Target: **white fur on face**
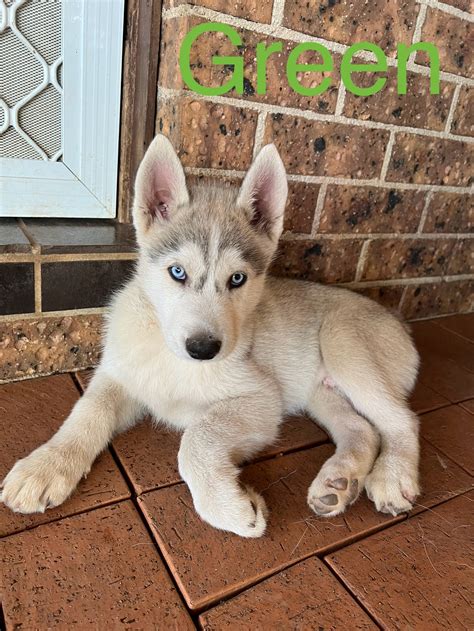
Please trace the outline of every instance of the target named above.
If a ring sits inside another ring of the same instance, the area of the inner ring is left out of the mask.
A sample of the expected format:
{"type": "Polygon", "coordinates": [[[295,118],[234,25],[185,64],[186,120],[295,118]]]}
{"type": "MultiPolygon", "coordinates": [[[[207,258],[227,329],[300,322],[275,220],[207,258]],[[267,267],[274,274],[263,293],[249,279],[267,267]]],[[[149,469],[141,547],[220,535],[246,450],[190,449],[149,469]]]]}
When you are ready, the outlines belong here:
{"type": "Polygon", "coordinates": [[[235,349],[243,326],[248,316],[256,308],[263,289],[264,274],[257,275],[250,265],[236,248],[228,248],[218,251],[219,238],[217,234],[209,245],[207,256],[197,244],[190,242],[186,243],[175,252],[171,252],[157,260],[144,259],[142,263],[145,267],[141,276],[146,294],[155,309],[166,341],[170,349],[180,358],[191,359],[186,350],[186,339],[203,334],[207,334],[221,341],[222,345],[216,360],[225,358],[235,349]],[[187,277],[184,283],[178,282],[171,277],[168,270],[173,265],[181,267],[185,270],[187,277]],[[230,277],[237,272],[247,275],[247,280],[243,286],[230,289],[229,284],[230,277]]]}

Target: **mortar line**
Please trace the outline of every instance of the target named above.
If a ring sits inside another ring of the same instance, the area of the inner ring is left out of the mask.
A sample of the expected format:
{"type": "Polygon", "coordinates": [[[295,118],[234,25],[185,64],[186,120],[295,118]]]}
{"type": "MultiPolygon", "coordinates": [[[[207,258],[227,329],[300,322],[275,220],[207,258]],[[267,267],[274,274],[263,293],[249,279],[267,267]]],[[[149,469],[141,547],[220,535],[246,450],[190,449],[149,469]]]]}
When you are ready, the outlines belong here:
{"type": "Polygon", "coordinates": [[[445,130],[444,130],[448,135],[451,131],[452,123],[454,116],[458,103],[461,89],[462,85],[457,85],[454,91],[453,96],[448,114],[446,121],[445,130]]]}
{"type": "Polygon", "coordinates": [[[474,274],[461,274],[459,275],[451,275],[441,276],[423,277],[401,278],[385,279],[358,281],[352,281],[338,284],[338,286],[342,286],[348,288],[361,288],[382,287],[399,286],[423,284],[432,284],[442,282],[457,282],[474,280],[474,274]]]}
{"type": "MultiPolygon", "coordinates": [[[[384,188],[394,190],[401,190],[432,191],[449,193],[464,194],[471,194],[473,190],[469,187],[441,185],[437,184],[420,184],[405,182],[380,181],[379,179],[353,179],[348,177],[287,174],[288,181],[323,184],[324,183],[356,187],[373,187],[384,188]]],[[[185,172],[190,174],[214,177],[233,177],[240,178],[245,175],[245,171],[199,167],[185,167],[185,172]]]]}
{"type": "Polygon", "coordinates": [[[392,152],[395,140],[395,132],[391,131],[390,134],[389,140],[387,144],[380,174],[380,180],[384,180],[385,182],[390,162],[392,156],[392,152]]]}
{"type": "Polygon", "coordinates": [[[398,305],[397,310],[401,313],[403,313],[403,310],[406,299],[409,289],[409,285],[405,285],[402,291],[402,292],[398,305]]]}
{"type": "Polygon", "coordinates": [[[427,9],[426,5],[422,4],[421,3],[418,15],[416,21],[412,39],[412,44],[420,42],[422,33],[422,29],[425,21],[427,9]]]}
{"type": "Polygon", "coordinates": [[[445,140],[474,144],[474,137],[453,134],[443,131],[431,130],[380,122],[350,118],[343,115],[329,114],[323,114],[309,110],[300,110],[296,108],[244,100],[232,97],[218,96],[210,97],[183,89],[167,88],[160,86],[158,93],[160,98],[171,99],[181,97],[186,97],[207,102],[224,104],[240,108],[244,107],[258,112],[279,113],[305,119],[330,123],[338,123],[353,127],[361,127],[367,129],[380,129],[400,133],[408,133],[425,137],[433,137],[445,140]]]}
{"type": "Polygon", "coordinates": [[[346,89],[344,84],[341,80],[338,92],[337,98],[334,115],[337,116],[342,116],[342,113],[344,108],[346,93],[346,89]]]}
{"type": "Polygon", "coordinates": [[[285,0],[273,0],[272,16],[271,23],[273,26],[278,26],[282,25],[284,14],[285,0]]]}
{"type": "Polygon", "coordinates": [[[429,209],[429,206],[431,202],[433,196],[433,192],[429,190],[426,197],[424,206],[420,217],[420,221],[418,226],[417,233],[419,234],[423,233],[424,226],[425,224],[429,209]]]}
{"type": "MultiPolygon", "coordinates": [[[[199,17],[210,21],[223,23],[234,27],[289,41],[297,43],[310,42],[316,42],[321,44],[331,51],[342,55],[349,49],[347,45],[293,30],[286,27],[270,24],[258,23],[219,12],[208,8],[186,4],[167,9],[163,12],[162,19],[167,20],[182,17],[199,17]]],[[[453,83],[459,83],[474,86],[474,79],[444,71],[440,71],[440,79],[453,83]]],[[[418,74],[429,75],[430,68],[413,63],[413,65],[407,65],[407,69],[418,74]]],[[[369,51],[361,51],[356,57],[370,61],[376,61],[369,51]]],[[[387,57],[387,65],[393,67],[397,66],[397,58],[387,57]]]]}
{"type": "Polygon", "coordinates": [[[267,113],[262,111],[258,113],[256,130],[255,133],[253,153],[253,157],[254,161],[264,143],[265,125],[266,123],[267,113]]]}
{"type": "Polygon", "coordinates": [[[362,245],[356,269],[354,281],[357,282],[361,280],[364,270],[368,255],[369,248],[372,240],[368,238],[362,245]]]}
{"type": "Polygon", "coordinates": [[[317,200],[311,231],[311,236],[313,237],[317,235],[319,229],[322,212],[324,205],[325,200],[327,191],[327,183],[323,183],[320,188],[317,200]]]}
{"type": "MultiPolygon", "coordinates": [[[[474,233],[468,233],[401,233],[397,232],[393,233],[376,233],[378,232],[366,233],[349,232],[345,233],[323,233],[319,232],[317,235],[318,239],[333,240],[357,240],[361,239],[384,240],[390,240],[395,239],[399,241],[408,240],[451,240],[455,241],[468,239],[473,241],[474,233]]],[[[302,233],[285,232],[281,238],[286,241],[294,241],[309,239],[313,234],[302,233]]]]}

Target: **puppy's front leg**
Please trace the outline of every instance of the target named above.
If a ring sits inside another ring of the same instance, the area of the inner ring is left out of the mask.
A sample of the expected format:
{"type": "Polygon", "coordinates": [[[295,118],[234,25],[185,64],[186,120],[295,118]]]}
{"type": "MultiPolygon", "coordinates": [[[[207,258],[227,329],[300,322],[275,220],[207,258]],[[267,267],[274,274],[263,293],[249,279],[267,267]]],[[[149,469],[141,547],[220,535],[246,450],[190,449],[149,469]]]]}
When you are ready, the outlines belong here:
{"type": "Polygon", "coordinates": [[[130,425],[137,416],[140,410],[138,404],[128,397],[121,386],[102,373],[99,368],[82,398],[77,402],[69,416],[58,431],[50,440],[16,463],[4,480],[2,486],[1,500],[15,512],[25,513],[44,512],[46,508],[59,505],[71,494],[82,477],[88,473],[95,458],[107,445],[114,433],[121,431],[130,425]]]}
{"type": "Polygon", "coordinates": [[[278,394],[272,395],[271,391],[263,395],[259,393],[244,397],[237,397],[220,402],[213,406],[205,418],[184,431],[178,457],[180,474],[187,483],[192,495],[195,508],[201,518],[216,528],[233,532],[244,537],[259,537],[264,533],[266,525],[266,508],[263,498],[250,488],[245,488],[238,482],[239,470],[236,464],[249,457],[276,439],[282,412],[278,394]]]}

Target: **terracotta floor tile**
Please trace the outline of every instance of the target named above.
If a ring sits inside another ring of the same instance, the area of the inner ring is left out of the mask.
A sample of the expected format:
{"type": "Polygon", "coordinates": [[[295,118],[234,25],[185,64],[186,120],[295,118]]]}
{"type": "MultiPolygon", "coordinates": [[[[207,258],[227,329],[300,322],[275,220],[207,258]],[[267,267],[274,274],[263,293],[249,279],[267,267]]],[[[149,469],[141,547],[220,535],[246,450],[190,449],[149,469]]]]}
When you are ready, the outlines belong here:
{"type": "Polygon", "coordinates": [[[412,394],[410,400],[410,408],[419,414],[451,404],[449,400],[425,384],[418,381],[412,394]]]}
{"type": "Polygon", "coordinates": [[[423,437],[472,475],[474,475],[474,420],[471,414],[460,406],[455,405],[433,411],[422,416],[421,431],[423,437]]]}
{"type": "Polygon", "coordinates": [[[459,403],[460,406],[472,414],[474,414],[474,399],[470,399],[459,403]]]}
{"type": "Polygon", "coordinates": [[[451,401],[456,402],[474,397],[474,344],[466,339],[429,321],[412,323],[414,339],[422,359],[419,380],[426,385],[451,401]]]}
{"type": "Polygon", "coordinates": [[[147,419],[125,433],[118,435],[113,442],[113,447],[137,494],[153,489],[180,482],[180,477],[177,464],[177,456],[181,437],[179,433],[168,429],[162,426],[153,426],[151,421],[147,419]]]}
{"type": "Polygon", "coordinates": [[[226,629],[239,629],[239,631],[253,631],[257,629],[323,629],[327,631],[341,629],[366,630],[378,628],[319,559],[312,557],[270,578],[232,599],[201,615],[199,621],[205,631],[220,631],[226,629]]]}
{"type": "Polygon", "coordinates": [[[190,619],[137,512],[130,502],[124,502],[42,526],[36,529],[3,539],[0,543],[1,589],[4,613],[7,629],[149,629],[153,628],[174,629],[194,629],[190,619]]]}
{"type": "MultiPolygon", "coordinates": [[[[170,485],[181,481],[177,464],[177,457],[181,437],[180,433],[159,425],[154,427],[149,418],[124,434],[118,436],[113,442],[113,446],[132,483],[137,494],[150,490],[170,485]]],[[[280,438],[275,445],[269,447],[258,454],[254,460],[261,460],[272,456],[323,443],[328,440],[327,434],[312,421],[302,417],[291,417],[283,423],[280,438]]]]}
{"type": "Polygon", "coordinates": [[[438,326],[458,334],[468,339],[472,342],[474,342],[474,313],[470,313],[466,314],[461,314],[435,319],[432,322],[438,326]]]}
{"type": "Polygon", "coordinates": [[[422,438],[421,447],[420,478],[422,493],[410,515],[420,512],[444,501],[473,489],[474,479],[465,471],[428,442],[422,438]]]}
{"type": "MultiPolygon", "coordinates": [[[[2,439],[0,443],[0,481],[4,478],[17,459],[22,458],[51,437],[69,413],[79,395],[78,391],[69,375],[59,375],[50,377],[5,384],[0,386],[0,415],[2,419],[2,439]]],[[[65,515],[70,515],[94,507],[129,497],[129,490],[110,453],[106,451],[97,460],[87,478],[81,481],[77,490],[62,506],[47,511],[43,514],[27,515],[14,514],[0,502],[0,536],[53,520],[65,515]]]]}
{"type": "Polygon", "coordinates": [[[182,484],[150,492],[139,498],[139,503],[153,530],[164,555],[190,607],[200,609],[299,560],[380,528],[387,524],[402,520],[405,516],[393,517],[377,513],[366,497],[360,499],[345,515],[327,520],[315,516],[306,504],[307,489],[323,463],[335,451],[331,445],[323,445],[303,452],[299,452],[247,466],[241,479],[263,493],[270,511],[268,531],[263,538],[254,540],[244,539],[232,534],[216,530],[201,521],[194,510],[191,497],[186,486],[182,484]]]}
{"type": "Polygon", "coordinates": [[[449,629],[474,629],[474,582],[472,572],[472,504],[474,497],[473,493],[455,498],[430,511],[417,516],[328,556],[327,560],[336,573],[384,629],[442,630],[449,629]]]}

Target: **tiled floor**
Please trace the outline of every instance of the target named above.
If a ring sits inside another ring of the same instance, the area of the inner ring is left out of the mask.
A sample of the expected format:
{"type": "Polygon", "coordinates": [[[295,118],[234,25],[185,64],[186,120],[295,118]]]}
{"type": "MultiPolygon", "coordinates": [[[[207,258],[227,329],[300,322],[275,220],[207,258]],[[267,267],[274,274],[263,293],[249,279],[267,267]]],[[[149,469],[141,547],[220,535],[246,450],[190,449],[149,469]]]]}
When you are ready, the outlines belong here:
{"type": "MultiPolygon", "coordinates": [[[[343,516],[327,520],[315,516],[306,505],[306,490],[323,462],[334,451],[325,433],[308,419],[289,418],[278,444],[259,455],[258,459],[244,468],[243,479],[262,492],[271,511],[267,534],[260,540],[247,540],[212,529],[196,516],[188,490],[180,480],[176,464],[179,436],[163,429],[153,429],[148,420],[117,439],[101,457],[71,499],[61,507],[36,516],[16,516],[0,504],[0,587],[4,624],[7,629],[215,629],[446,629],[474,629],[472,521],[474,458],[474,314],[416,323],[412,329],[423,359],[419,382],[411,404],[421,416],[423,494],[412,514],[395,517],[379,514],[364,496],[343,516]]],[[[0,386],[1,443],[0,448],[0,480],[16,460],[48,438],[60,424],[88,381],[88,373],[63,375],[0,386]]]]}

